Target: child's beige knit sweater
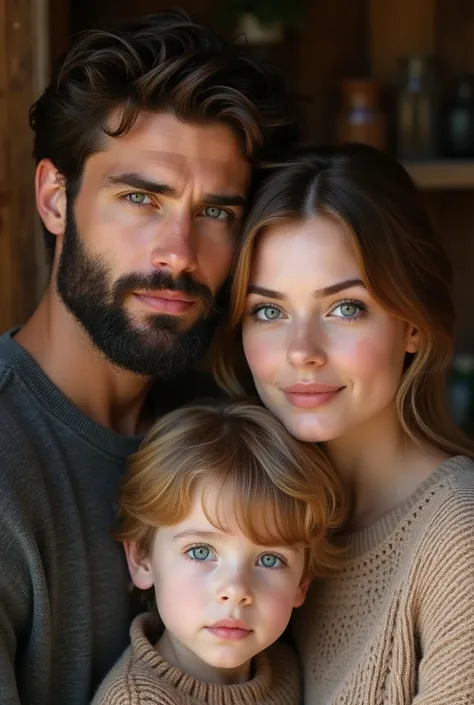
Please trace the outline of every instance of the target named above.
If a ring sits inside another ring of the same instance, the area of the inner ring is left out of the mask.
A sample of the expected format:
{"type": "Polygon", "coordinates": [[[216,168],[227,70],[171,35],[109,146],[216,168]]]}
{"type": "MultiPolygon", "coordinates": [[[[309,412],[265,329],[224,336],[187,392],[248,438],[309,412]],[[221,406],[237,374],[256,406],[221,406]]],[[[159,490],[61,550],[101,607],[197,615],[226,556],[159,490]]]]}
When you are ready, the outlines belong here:
{"type": "Polygon", "coordinates": [[[155,643],[161,630],[154,615],[142,614],[135,619],[130,629],[131,645],[103,682],[91,705],[301,705],[301,690],[300,675],[295,656],[291,649],[282,644],[276,644],[254,658],[253,663],[254,671],[253,678],[247,683],[225,686],[203,683],[192,678],[163,660],[149,638],[155,643]]]}
{"type": "Polygon", "coordinates": [[[441,465],[409,500],[369,528],[348,537],[350,559],[347,565],[336,577],[314,584],[304,606],[295,613],[295,633],[305,677],[305,705],[474,705],[474,463],[459,456],[441,465]]]}

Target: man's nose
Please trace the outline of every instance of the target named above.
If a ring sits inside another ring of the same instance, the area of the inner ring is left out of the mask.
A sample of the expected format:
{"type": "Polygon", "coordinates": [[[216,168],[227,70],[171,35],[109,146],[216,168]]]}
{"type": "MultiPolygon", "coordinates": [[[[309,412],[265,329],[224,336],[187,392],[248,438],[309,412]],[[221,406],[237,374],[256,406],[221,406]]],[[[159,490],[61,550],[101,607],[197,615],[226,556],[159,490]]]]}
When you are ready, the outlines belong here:
{"type": "Polygon", "coordinates": [[[162,224],[151,254],[151,263],[155,269],[168,271],[174,278],[184,272],[194,272],[197,267],[197,246],[196,237],[193,226],[193,218],[189,215],[179,215],[169,216],[162,224]]]}

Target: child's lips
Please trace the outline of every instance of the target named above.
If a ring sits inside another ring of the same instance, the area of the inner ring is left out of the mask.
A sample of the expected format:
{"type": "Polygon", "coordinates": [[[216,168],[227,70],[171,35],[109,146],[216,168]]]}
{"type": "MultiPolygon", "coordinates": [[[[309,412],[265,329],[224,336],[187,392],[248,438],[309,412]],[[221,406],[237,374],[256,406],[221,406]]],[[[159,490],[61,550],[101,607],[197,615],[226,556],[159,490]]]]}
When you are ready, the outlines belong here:
{"type": "Polygon", "coordinates": [[[228,641],[241,640],[246,638],[254,631],[248,627],[245,623],[239,620],[225,619],[217,622],[207,627],[207,630],[216,637],[222,640],[228,641]]]}

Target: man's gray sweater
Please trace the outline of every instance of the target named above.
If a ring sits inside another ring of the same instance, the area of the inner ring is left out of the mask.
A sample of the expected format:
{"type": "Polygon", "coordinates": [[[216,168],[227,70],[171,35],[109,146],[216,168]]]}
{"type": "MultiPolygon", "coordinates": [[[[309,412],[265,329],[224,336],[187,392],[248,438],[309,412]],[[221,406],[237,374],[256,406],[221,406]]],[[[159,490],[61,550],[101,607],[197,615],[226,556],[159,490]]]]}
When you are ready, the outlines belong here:
{"type": "Polygon", "coordinates": [[[128,454],[137,450],[141,439],[123,437],[89,419],[56,388],[29,355],[15,341],[10,332],[0,337],[0,705],[86,705],[97,685],[127,645],[131,613],[130,584],[122,549],[110,537],[114,522],[116,493],[128,454]]]}

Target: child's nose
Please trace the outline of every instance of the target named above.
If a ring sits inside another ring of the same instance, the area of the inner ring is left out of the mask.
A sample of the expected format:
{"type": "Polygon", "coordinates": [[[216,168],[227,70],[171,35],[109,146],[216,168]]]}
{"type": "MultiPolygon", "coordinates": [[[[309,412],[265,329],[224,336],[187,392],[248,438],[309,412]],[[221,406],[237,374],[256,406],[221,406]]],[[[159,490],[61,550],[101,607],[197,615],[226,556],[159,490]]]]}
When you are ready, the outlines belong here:
{"type": "Polygon", "coordinates": [[[242,580],[234,580],[230,581],[218,591],[217,600],[221,603],[228,603],[237,606],[248,606],[252,604],[253,600],[252,592],[249,586],[242,580]]]}

